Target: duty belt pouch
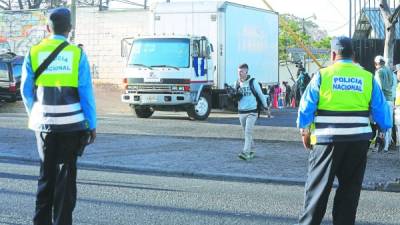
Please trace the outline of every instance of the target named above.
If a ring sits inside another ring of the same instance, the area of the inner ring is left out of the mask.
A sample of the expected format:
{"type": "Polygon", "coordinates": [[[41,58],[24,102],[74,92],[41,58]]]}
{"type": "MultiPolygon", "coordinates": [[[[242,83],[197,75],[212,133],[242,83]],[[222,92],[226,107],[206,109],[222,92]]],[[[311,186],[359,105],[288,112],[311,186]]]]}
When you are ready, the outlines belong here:
{"type": "Polygon", "coordinates": [[[81,134],[79,143],[79,147],[77,151],[77,156],[82,156],[85,148],[88,144],[90,137],[90,132],[88,131],[82,131],[81,134]]]}

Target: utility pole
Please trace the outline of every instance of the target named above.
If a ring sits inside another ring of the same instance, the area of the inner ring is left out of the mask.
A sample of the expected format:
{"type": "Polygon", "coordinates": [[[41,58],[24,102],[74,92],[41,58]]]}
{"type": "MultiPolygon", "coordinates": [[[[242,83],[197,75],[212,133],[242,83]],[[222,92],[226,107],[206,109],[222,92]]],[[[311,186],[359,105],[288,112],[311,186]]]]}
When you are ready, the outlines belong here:
{"type": "MultiPolygon", "coordinates": [[[[300,45],[300,47],[306,51],[306,52],[318,66],[320,68],[322,68],[322,66],[318,61],[314,55],[312,53],[304,44],[299,36],[292,30],[288,24],[284,19],[280,18],[280,22],[284,28],[289,34],[291,36],[295,39],[296,43],[300,45]]],[[[269,4],[267,1],[268,0],[262,0],[265,5],[272,11],[275,11],[269,4]]]]}
{"type": "Polygon", "coordinates": [[[349,38],[351,38],[352,34],[352,2],[353,1],[349,0],[349,38]]]}
{"type": "Polygon", "coordinates": [[[74,43],[75,39],[76,22],[76,0],[71,0],[71,20],[72,28],[71,32],[70,41],[72,43],[74,43]]]}

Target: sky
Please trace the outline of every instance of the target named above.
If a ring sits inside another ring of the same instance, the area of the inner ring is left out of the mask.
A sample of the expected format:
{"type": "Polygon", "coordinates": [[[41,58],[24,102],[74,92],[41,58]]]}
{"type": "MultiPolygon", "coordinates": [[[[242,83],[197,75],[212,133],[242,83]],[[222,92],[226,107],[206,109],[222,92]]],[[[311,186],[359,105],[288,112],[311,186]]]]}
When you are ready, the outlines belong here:
{"type": "MultiPolygon", "coordinates": [[[[308,18],[312,20],[322,28],[328,32],[328,35],[332,36],[349,35],[349,28],[348,24],[349,20],[349,0],[267,0],[271,7],[280,14],[284,14],[288,13],[303,18],[308,18]],[[313,15],[317,16],[315,20],[311,18],[313,15]]],[[[229,1],[251,6],[267,9],[262,0],[229,0],[229,1]]],[[[148,0],[149,4],[156,2],[164,2],[167,0],[148,0]]],[[[170,0],[171,2],[184,1],[193,1],[191,0],[170,0]]],[[[137,3],[142,3],[144,1],[136,0],[137,3]]],[[[195,1],[202,1],[200,0],[192,0],[195,1]]]]}

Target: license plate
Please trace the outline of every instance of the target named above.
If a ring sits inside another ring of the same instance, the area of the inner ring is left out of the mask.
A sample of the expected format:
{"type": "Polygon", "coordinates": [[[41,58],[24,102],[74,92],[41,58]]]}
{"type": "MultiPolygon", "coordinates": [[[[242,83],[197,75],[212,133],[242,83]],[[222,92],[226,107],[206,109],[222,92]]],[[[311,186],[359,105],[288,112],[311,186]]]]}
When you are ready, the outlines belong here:
{"type": "Polygon", "coordinates": [[[146,96],[144,97],[143,98],[143,102],[146,103],[152,103],[157,102],[157,96],[146,96]]]}

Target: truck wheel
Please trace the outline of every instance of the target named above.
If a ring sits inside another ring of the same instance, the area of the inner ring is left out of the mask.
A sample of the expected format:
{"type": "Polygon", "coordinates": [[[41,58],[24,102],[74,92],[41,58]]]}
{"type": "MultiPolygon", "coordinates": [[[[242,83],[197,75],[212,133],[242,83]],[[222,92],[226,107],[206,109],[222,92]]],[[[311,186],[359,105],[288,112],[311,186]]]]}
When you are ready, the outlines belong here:
{"type": "Polygon", "coordinates": [[[200,97],[196,105],[191,106],[188,110],[187,113],[190,119],[193,120],[203,120],[207,119],[210,113],[211,109],[211,97],[206,93],[201,93],[200,97]]]}
{"type": "Polygon", "coordinates": [[[137,107],[132,106],[133,109],[135,113],[138,118],[147,118],[151,117],[154,112],[154,111],[151,107],[145,106],[135,106],[137,107]]]}

